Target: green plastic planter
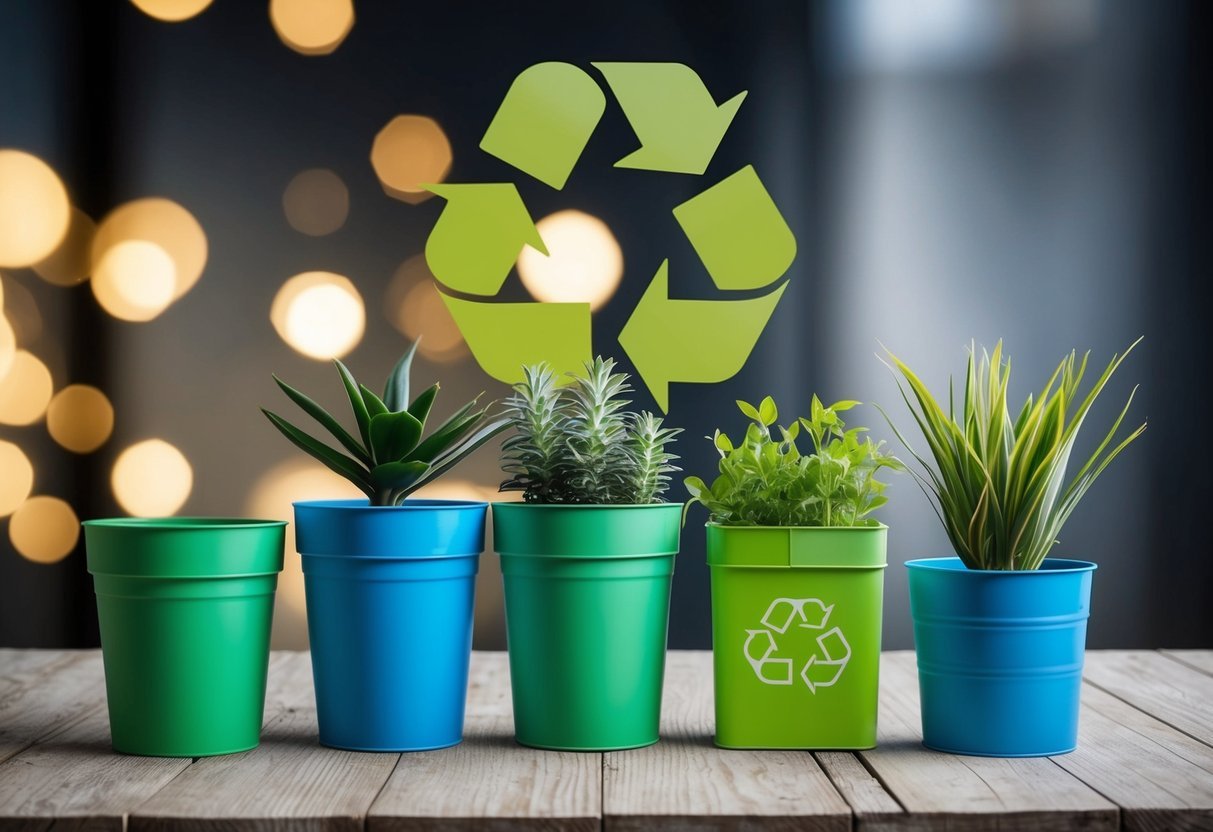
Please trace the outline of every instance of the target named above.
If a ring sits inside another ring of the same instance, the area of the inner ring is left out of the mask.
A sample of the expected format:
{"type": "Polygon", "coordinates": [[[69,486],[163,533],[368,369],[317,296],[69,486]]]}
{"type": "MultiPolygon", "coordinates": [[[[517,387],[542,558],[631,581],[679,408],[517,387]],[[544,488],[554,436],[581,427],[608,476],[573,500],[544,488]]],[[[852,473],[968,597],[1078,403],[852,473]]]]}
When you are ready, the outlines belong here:
{"type": "Polygon", "coordinates": [[[716,722],[716,743],[725,748],[813,749],[862,749],[875,747],[884,570],[886,566],[887,527],[826,528],[728,527],[707,525],[707,555],[711,573],[716,722]]]}
{"type": "Polygon", "coordinates": [[[516,737],[521,744],[540,748],[587,751],[617,750],[648,745],[657,742],[668,626],[670,588],[679,541],[682,505],[591,506],[496,503],[493,507],[495,545],[501,557],[516,737]]]}
{"type": "Polygon", "coordinates": [[[246,751],[258,745],[263,715],[274,592],[283,561],[284,521],[175,518],[151,519],[119,518],[84,522],[88,569],[93,575],[97,600],[113,748],[118,752],[148,756],[199,757],[246,751]]]}

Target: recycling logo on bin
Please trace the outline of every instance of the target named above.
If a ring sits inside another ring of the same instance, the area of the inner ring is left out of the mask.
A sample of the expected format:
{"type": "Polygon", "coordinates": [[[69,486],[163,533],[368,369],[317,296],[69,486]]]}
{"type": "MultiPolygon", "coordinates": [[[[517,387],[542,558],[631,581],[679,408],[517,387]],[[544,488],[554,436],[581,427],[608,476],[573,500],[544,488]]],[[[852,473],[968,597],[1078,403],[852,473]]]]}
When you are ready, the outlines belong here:
{"type": "MultiPolygon", "coordinates": [[[[796,256],[796,238],[752,165],[744,165],[671,210],[720,297],[708,300],[671,298],[669,273],[695,271],[696,264],[668,259],[639,266],[651,280],[617,338],[662,411],[668,412],[670,382],[717,383],[741,370],[788,284],[782,279],[796,256]]],[[[549,255],[515,182],[430,184],[426,188],[447,202],[426,243],[426,259],[442,298],[479,365],[488,375],[510,384],[519,380],[522,365],[546,361],[559,373],[578,369],[592,357],[590,303],[501,302],[496,299],[524,246],[549,255]]],[[[592,66],[601,74],[641,145],[615,163],[614,167],[702,177],[747,94],[741,92],[719,105],[694,70],[680,63],[596,62],[592,66]]],[[[562,190],[606,110],[606,96],[598,81],[582,68],[564,62],[546,62],[527,68],[515,78],[480,143],[480,149],[557,191],[562,190]]]]}
{"type": "Polygon", "coordinates": [[[793,685],[798,677],[814,695],[818,689],[835,685],[843,674],[851,656],[851,648],[839,627],[827,628],[834,605],[827,605],[818,598],[775,598],[760,621],[762,628],[746,630],[747,636],[743,646],[744,655],[760,681],[769,685],[793,685]],[[815,653],[810,654],[798,668],[799,659],[780,655],[780,640],[796,630],[821,631],[815,638],[815,653]]]}

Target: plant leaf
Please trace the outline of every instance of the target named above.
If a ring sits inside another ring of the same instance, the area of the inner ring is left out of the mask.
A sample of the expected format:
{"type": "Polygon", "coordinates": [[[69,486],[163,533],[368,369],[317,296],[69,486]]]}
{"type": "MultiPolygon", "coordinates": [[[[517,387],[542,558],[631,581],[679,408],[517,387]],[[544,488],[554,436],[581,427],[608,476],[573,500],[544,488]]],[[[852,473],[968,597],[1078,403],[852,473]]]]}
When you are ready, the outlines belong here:
{"type": "Polygon", "coordinates": [[[370,419],[372,420],[379,415],[390,412],[385,403],[371,390],[364,385],[359,384],[359,389],[370,419]]]}
{"type": "Polygon", "coordinates": [[[408,407],[408,412],[412,414],[423,426],[426,422],[440,388],[440,384],[436,383],[420,394],[408,407]]]}
{"type": "Polygon", "coordinates": [[[360,393],[358,384],[346,366],[339,359],[334,359],[334,363],[340,375],[365,447],[369,451],[371,445],[369,431],[370,417],[365,403],[360,393]]]}
{"type": "Polygon", "coordinates": [[[389,462],[377,466],[370,471],[370,478],[376,489],[382,491],[389,490],[393,491],[411,489],[414,485],[429,469],[429,464],[414,461],[412,462],[389,462]]]}
{"type": "Polygon", "coordinates": [[[269,410],[261,409],[274,426],[292,443],[359,487],[364,493],[373,498],[373,491],[368,479],[368,471],[350,459],[312,437],[269,410]]]}
{"type": "Polygon", "coordinates": [[[411,365],[419,343],[419,339],[411,344],[399,360],[389,375],[385,385],[383,402],[390,411],[397,412],[405,410],[408,404],[410,393],[410,381],[411,365]]]}
{"type": "Polygon", "coordinates": [[[286,383],[274,374],[273,379],[284,392],[289,397],[304,411],[324,427],[352,454],[365,465],[371,461],[366,449],[341,426],[339,422],[318,404],[306,395],[286,383]]]}
{"type": "Polygon", "coordinates": [[[402,461],[416,448],[422,432],[422,425],[412,414],[405,411],[397,413],[387,412],[378,414],[371,419],[370,433],[371,437],[371,449],[374,460],[379,464],[402,461]]]}

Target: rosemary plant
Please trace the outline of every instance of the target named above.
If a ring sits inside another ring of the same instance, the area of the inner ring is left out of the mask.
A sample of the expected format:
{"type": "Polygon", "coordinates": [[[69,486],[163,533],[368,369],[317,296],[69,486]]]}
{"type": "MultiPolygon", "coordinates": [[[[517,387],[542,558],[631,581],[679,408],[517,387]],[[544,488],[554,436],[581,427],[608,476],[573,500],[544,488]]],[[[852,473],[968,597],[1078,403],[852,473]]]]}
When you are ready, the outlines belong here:
{"type": "Polygon", "coordinates": [[[293,402],[326,429],[346,450],[344,454],[319,441],[267,409],[261,411],[290,442],[354,484],[367,495],[373,506],[398,506],[412,492],[437,479],[508,426],[507,420],[488,416],[488,408],[477,409],[478,398],[467,403],[425,437],[425,427],[441,385],[435,383],[410,402],[410,371],[417,344],[412,344],[388,377],[383,397],[357,382],[342,362],[334,361],[343,383],[359,431],[356,438],[316,402],[275,376],[274,381],[293,402]]]}
{"type": "Polygon", "coordinates": [[[661,502],[669,483],[669,474],[678,470],[671,462],[677,458],[667,448],[681,430],[663,427],[662,420],[651,413],[627,411],[628,374],[614,372],[615,361],[599,357],[585,365],[584,374],[569,374],[569,383],[564,388],[546,363],[523,368],[524,379],[514,386],[514,393],[505,403],[505,416],[516,432],[504,441],[502,468],[509,478],[501,484],[501,491],[522,490],[526,502],[550,504],[643,504],[661,502]]]}
{"type": "Polygon", "coordinates": [[[1036,570],[1058,541],[1061,529],[1087,491],[1112,460],[1147,428],[1144,422],[1116,444],[1112,445],[1136,393],[1136,387],[1098,447],[1067,484],[1066,477],[1075,442],[1089,410],[1120,364],[1140,341],[1139,337],[1123,355],[1114,355],[1086,395],[1079,395],[1090,352],[1079,360],[1074,350],[1062,360],[1038,396],[1029,396],[1014,418],[1008,403],[1010,361],[1004,361],[1001,340],[990,355],[983,350],[978,361],[975,346],[970,349],[961,413],[955,413],[951,382],[946,412],[911,368],[889,353],[902,395],[926,441],[931,461],[913,451],[899,431],[897,435],[923,467],[925,474],[914,473],[944,526],[954,550],[969,568],[988,570],[1036,570]]]}

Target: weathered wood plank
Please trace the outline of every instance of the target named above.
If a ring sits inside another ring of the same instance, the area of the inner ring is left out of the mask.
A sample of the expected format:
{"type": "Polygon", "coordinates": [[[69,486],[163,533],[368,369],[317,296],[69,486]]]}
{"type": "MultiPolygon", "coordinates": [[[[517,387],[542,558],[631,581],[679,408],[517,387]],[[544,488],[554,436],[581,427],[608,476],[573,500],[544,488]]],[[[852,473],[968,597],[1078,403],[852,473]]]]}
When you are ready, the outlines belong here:
{"type": "Polygon", "coordinates": [[[724,750],[713,744],[713,701],[711,655],[706,652],[678,652],[668,654],[662,717],[662,740],[647,748],[605,754],[603,772],[603,811],[605,828],[613,830],[663,829],[730,830],[848,830],[852,824],[850,808],[808,752],[724,750]]]}
{"type": "Polygon", "coordinates": [[[1213,675],[1213,650],[1161,650],[1160,652],[1167,657],[1181,662],[1209,674],[1213,675]]]}
{"type": "Polygon", "coordinates": [[[193,763],[129,816],[128,829],[132,832],[194,832],[198,830],[304,830],[308,832],[354,832],[363,828],[365,814],[397,762],[398,755],[349,752],[322,747],[316,743],[315,712],[303,709],[285,711],[268,724],[259,748],[236,755],[203,758],[193,763]]]}
{"type": "Polygon", "coordinates": [[[512,696],[508,657],[505,652],[491,652],[477,651],[472,654],[469,675],[467,710],[468,716],[485,717],[504,717],[512,720],[512,696]]]}
{"type": "Polygon", "coordinates": [[[491,830],[501,832],[526,829],[553,832],[591,832],[600,828],[602,774],[600,754],[541,751],[520,746],[514,741],[512,719],[501,716],[469,716],[464,742],[454,748],[404,755],[370,810],[366,827],[374,832],[399,832],[403,830],[491,830]]]}
{"type": "Polygon", "coordinates": [[[105,700],[103,671],[99,652],[66,653],[66,659],[53,661],[32,674],[26,683],[16,684],[0,697],[0,762],[7,760],[29,747],[36,741],[53,734],[97,709],[104,708],[105,700]]]}
{"type": "Polygon", "coordinates": [[[1119,805],[1122,811],[1123,828],[1137,832],[1213,829],[1213,749],[1088,683],[1083,689],[1079,747],[1073,752],[1053,758],[1056,763],[1119,805]]]}
{"type": "Polygon", "coordinates": [[[49,670],[70,663],[87,651],[0,648],[0,689],[6,692],[11,691],[14,687],[27,685],[49,670]]]}
{"type": "Polygon", "coordinates": [[[918,818],[908,813],[865,766],[856,753],[839,751],[815,752],[817,760],[835,787],[851,807],[856,828],[873,832],[913,832],[932,828],[929,820],[918,818]]]}
{"type": "Polygon", "coordinates": [[[275,651],[271,656],[268,673],[265,709],[267,720],[276,717],[281,711],[295,709],[315,710],[314,686],[310,654],[304,651],[275,651]]]}
{"type": "Polygon", "coordinates": [[[1213,676],[1156,652],[1134,651],[1093,651],[1087,654],[1084,679],[1166,723],[1208,744],[1213,745],[1213,676]]]}
{"type": "Polygon", "coordinates": [[[53,825],[55,829],[123,830],[126,814],[152,796],[190,764],[192,760],[127,756],[114,753],[111,748],[107,714],[104,708],[93,710],[80,720],[68,725],[48,739],[42,740],[0,765],[0,830],[45,828],[53,825]]]}
{"type": "Polygon", "coordinates": [[[908,812],[949,830],[1029,830],[1043,832],[1082,829],[1116,829],[1120,823],[1116,806],[1047,758],[1011,759],[965,757],[934,752],[922,747],[916,667],[913,652],[887,653],[882,657],[879,736],[880,747],[860,753],[878,778],[908,812]]]}

